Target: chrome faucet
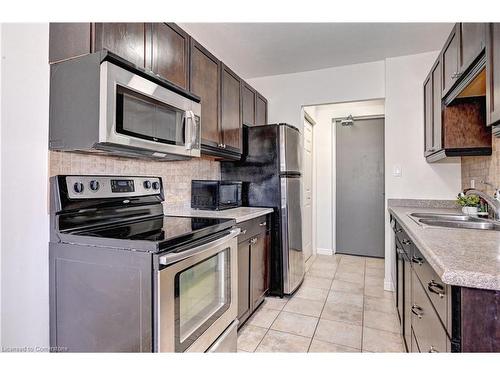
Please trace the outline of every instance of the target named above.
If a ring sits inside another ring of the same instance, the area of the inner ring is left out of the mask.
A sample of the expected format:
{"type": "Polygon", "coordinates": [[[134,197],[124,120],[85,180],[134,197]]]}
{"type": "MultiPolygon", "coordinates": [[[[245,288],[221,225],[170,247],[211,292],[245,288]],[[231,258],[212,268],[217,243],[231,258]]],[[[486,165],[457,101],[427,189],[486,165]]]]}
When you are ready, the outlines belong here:
{"type": "Polygon", "coordinates": [[[496,190],[493,197],[489,195],[482,191],[474,189],[468,189],[465,191],[465,195],[476,195],[483,199],[487,203],[489,208],[493,211],[493,216],[495,220],[500,221],[500,189],[497,188],[492,184],[485,181],[481,181],[481,183],[492,187],[496,190]]]}

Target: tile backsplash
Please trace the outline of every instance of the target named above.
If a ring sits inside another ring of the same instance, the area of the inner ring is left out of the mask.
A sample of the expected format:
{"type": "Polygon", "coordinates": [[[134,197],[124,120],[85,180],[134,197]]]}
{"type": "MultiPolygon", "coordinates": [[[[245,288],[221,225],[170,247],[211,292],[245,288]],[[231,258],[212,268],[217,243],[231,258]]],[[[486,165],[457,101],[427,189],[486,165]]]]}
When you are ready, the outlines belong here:
{"type": "Polygon", "coordinates": [[[61,174],[90,174],[127,175],[138,176],[145,175],[162,177],[165,195],[165,204],[168,208],[181,209],[190,206],[191,194],[191,179],[220,179],[220,163],[209,159],[199,158],[183,161],[160,162],[129,158],[68,152],[49,151],[49,172],[50,176],[61,174]]]}
{"type": "Polygon", "coordinates": [[[498,187],[500,186],[500,138],[493,137],[492,142],[492,156],[463,157],[461,158],[462,189],[469,188],[471,179],[475,179],[475,188],[485,191],[492,195],[494,191],[492,187],[480,184],[480,180],[485,180],[493,184],[498,187]]]}

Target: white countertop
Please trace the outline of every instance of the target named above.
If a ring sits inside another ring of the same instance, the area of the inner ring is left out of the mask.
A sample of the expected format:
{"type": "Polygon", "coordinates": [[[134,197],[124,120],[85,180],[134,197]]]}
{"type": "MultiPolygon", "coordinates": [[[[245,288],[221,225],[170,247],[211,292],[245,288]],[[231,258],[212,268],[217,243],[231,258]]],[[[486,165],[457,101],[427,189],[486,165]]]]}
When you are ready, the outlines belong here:
{"type": "Polygon", "coordinates": [[[240,207],[218,211],[210,210],[199,210],[190,208],[180,209],[174,209],[166,207],[164,211],[165,215],[170,216],[195,217],[220,218],[223,219],[232,219],[236,220],[236,223],[239,223],[268,214],[274,211],[272,208],[260,207],[240,207]]]}
{"type": "Polygon", "coordinates": [[[500,290],[500,232],[496,231],[452,228],[424,227],[416,223],[408,214],[415,212],[442,213],[458,212],[457,210],[428,208],[404,207],[389,207],[389,211],[393,214],[432,267],[445,283],[452,285],[475,288],[495,290],[500,290]]]}

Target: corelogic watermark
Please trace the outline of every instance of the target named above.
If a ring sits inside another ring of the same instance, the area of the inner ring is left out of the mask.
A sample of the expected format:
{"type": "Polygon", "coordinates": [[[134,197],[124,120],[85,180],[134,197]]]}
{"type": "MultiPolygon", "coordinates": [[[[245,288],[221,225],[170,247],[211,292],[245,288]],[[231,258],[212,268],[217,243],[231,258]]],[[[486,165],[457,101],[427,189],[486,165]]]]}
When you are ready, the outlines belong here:
{"type": "Polygon", "coordinates": [[[1,347],[1,352],[10,353],[35,353],[62,352],[67,352],[69,348],[65,347],[57,347],[35,346],[24,346],[22,347],[1,347]]]}

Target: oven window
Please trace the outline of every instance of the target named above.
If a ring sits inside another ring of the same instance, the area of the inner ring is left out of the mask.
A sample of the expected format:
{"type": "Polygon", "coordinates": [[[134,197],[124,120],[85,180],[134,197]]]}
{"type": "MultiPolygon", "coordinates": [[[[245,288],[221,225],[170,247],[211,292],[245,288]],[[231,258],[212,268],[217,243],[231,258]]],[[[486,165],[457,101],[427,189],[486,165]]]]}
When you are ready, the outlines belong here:
{"type": "Polygon", "coordinates": [[[118,133],[126,134],[136,137],[169,144],[184,145],[184,112],[166,104],[118,85],[116,88],[116,129],[118,133]]]}
{"type": "Polygon", "coordinates": [[[229,308],[231,302],[230,298],[231,292],[230,287],[231,283],[230,266],[230,249],[228,248],[179,273],[175,277],[175,315],[176,352],[183,352],[199,337],[229,308]]]}
{"type": "Polygon", "coordinates": [[[219,190],[220,194],[219,198],[220,202],[222,205],[236,203],[238,198],[237,196],[238,190],[237,185],[229,185],[221,184],[219,190]]]}

